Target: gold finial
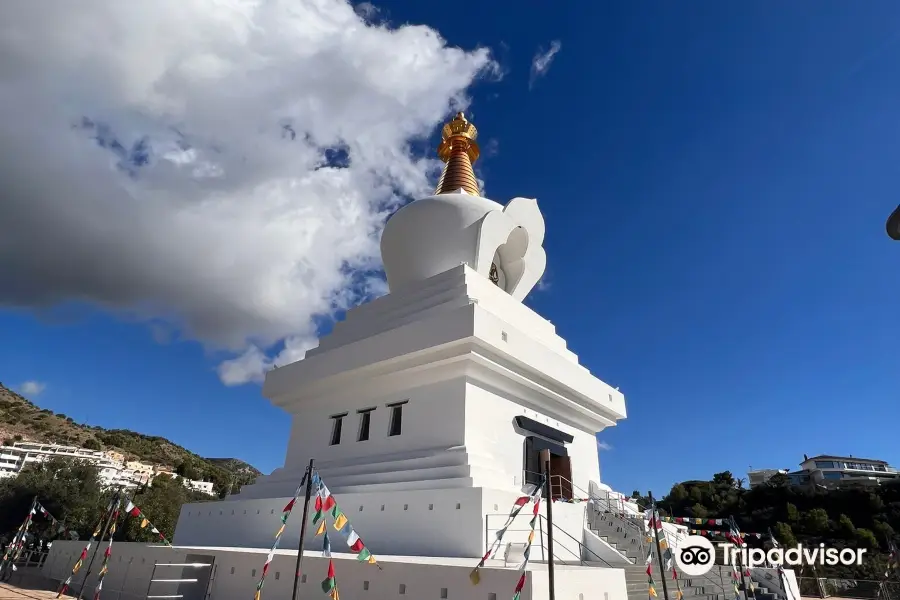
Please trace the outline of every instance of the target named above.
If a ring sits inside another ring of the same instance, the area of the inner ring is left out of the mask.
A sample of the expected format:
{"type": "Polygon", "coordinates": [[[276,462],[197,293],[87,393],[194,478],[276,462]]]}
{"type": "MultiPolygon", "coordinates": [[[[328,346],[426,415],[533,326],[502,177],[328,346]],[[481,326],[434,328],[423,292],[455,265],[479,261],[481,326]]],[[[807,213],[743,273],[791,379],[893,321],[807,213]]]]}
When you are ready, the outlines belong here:
{"type": "Polygon", "coordinates": [[[473,171],[472,164],[480,155],[480,150],[476,141],[477,131],[474,125],[467,121],[463,113],[459,112],[452,121],[444,125],[442,132],[442,141],[438,148],[438,156],[445,164],[444,170],[439,181],[435,194],[454,193],[461,189],[473,196],[479,195],[479,188],[473,171]]]}

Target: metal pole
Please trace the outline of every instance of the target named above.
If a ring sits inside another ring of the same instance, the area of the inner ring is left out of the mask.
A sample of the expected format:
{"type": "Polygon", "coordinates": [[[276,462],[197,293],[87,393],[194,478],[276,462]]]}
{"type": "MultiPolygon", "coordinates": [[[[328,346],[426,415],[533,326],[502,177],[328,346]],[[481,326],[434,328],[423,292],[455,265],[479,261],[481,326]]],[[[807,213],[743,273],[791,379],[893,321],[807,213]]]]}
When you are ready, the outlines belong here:
{"type": "Polygon", "coordinates": [[[544,539],[543,524],[539,519],[538,523],[540,535],[541,545],[541,554],[542,562],[546,560],[544,545],[544,539]]]}
{"type": "Polygon", "coordinates": [[[310,459],[306,475],[306,488],[299,542],[292,596],[292,600],[298,600],[298,586],[302,570],[303,552],[306,532],[308,519],[308,511],[312,490],[312,477],[314,470],[314,459],[310,459]]]}
{"type": "Polygon", "coordinates": [[[551,485],[551,471],[550,467],[551,463],[551,455],[549,450],[543,450],[542,453],[545,481],[544,481],[546,497],[547,525],[547,554],[549,593],[549,600],[555,600],[555,584],[554,561],[553,538],[553,517],[551,485]]]}
{"type": "Polygon", "coordinates": [[[92,565],[98,553],[99,548],[103,540],[106,536],[106,532],[112,523],[112,519],[116,512],[119,506],[121,493],[121,485],[117,490],[110,504],[106,521],[101,531],[100,536],[96,543],[83,580],[76,598],[80,600],[88,579],[92,571],[92,565]]]}
{"type": "Polygon", "coordinates": [[[665,599],[669,600],[666,581],[667,573],[662,559],[661,546],[659,538],[658,517],[655,501],[652,495],[652,491],[648,491],[648,496],[651,506],[651,525],[654,531],[654,538],[657,551],[657,555],[660,571],[661,580],[665,599]]]}
{"type": "MultiPolygon", "coordinates": [[[[741,559],[741,554],[739,551],[736,555],[736,560],[738,568],[740,572],[741,583],[745,598],[754,596],[751,589],[748,594],[748,588],[741,559]]],[[[732,515],[729,517],[733,531],[740,533],[735,520],[732,515]]],[[[736,538],[734,542],[740,551],[742,547],[740,544],[740,538],[736,538]]]]}
{"type": "MultiPolygon", "coordinates": [[[[793,600],[793,595],[791,591],[785,574],[783,569],[783,565],[776,565],[776,570],[779,576],[779,578],[785,592],[786,600],[793,600]]],[[[773,542],[773,546],[777,546],[777,543],[775,539],[771,528],[769,528],[768,531],[770,538],[773,542]]],[[[799,582],[798,585],[799,588],[799,582]]]]}

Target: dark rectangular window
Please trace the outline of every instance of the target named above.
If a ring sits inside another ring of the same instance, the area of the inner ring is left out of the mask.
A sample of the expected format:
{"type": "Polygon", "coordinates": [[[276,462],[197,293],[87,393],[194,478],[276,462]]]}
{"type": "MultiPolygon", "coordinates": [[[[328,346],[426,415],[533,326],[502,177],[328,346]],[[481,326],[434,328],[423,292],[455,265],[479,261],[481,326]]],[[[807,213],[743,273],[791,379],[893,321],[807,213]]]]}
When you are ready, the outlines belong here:
{"type": "Polygon", "coordinates": [[[388,436],[397,436],[401,434],[402,430],[402,423],[403,407],[406,403],[406,401],[388,405],[391,411],[390,418],[389,431],[388,436]]]}
{"type": "Polygon", "coordinates": [[[364,441],[369,440],[370,433],[371,413],[374,409],[365,409],[358,411],[360,417],[358,435],[358,441],[364,441]]]}
{"type": "Polygon", "coordinates": [[[333,423],[332,428],[332,432],[330,445],[336,445],[340,444],[341,439],[342,427],[342,422],[347,413],[343,413],[343,414],[332,416],[333,423]]]}

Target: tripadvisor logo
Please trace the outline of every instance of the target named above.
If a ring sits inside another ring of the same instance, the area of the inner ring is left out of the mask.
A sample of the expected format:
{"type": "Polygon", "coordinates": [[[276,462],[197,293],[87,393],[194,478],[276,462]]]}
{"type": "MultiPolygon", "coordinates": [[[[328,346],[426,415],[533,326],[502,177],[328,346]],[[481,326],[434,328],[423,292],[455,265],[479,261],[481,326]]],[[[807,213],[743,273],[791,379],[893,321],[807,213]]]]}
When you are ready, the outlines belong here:
{"type": "Polygon", "coordinates": [[[736,548],[728,544],[722,543],[718,545],[723,549],[726,564],[736,564],[745,565],[751,568],[770,565],[791,567],[816,565],[823,566],[860,566],[867,549],[863,548],[852,549],[848,548],[839,549],[826,547],[824,543],[811,547],[807,547],[800,544],[792,547],[765,550],[758,548],[736,548]]]}
{"type": "MultiPolygon", "coordinates": [[[[845,565],[850,566],[860,566],[867,549],[829,548],[822,544],[812,547],[797,546],[786,548],[775,548],[768,550],[757,548],[737,548],[727,543],[720,543],[725,565],[738,565],[750,568],[773,566],[783,566],[794,567],[814,565],[825,566],[845,565]]],[[[689,576],[700,576],[710,571],[715,563],[716,552],[712,543],[703,536],[687,536],[682,544],[675,552],[676,563],[683,573],[689,576]]]]}

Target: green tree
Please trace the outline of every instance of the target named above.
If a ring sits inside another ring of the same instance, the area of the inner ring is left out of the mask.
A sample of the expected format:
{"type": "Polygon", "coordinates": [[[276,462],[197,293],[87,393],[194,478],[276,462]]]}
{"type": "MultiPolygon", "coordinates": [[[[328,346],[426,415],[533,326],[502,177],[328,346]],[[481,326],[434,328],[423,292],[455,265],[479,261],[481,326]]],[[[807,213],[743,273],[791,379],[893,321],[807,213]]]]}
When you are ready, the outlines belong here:
{"type": "Polygon", "coordinates": [[[692,516],[700,518],[708,518],[709,514],[708,510],[702,505],[696,502],[691,508],[692,516]]]}
{"type": "Polygon", "coordinates": [[[806,513],[804,517],[804,527],[814,534],[822,534],[828,531],[830,521],[827,512],[821,508],[814,508],[806,513]]]}
{"type": "Polygon", "coordinates": [[[683,502],[688,499],[688,493],[683,484],[678,483],[671,490],[669,495],[667,498],[668,502],[678,504],[683,502]]]}
{"type": "Polygon", "coordinates": [[[840,514],[838,522],[838,526],[840,530],[845,536],[850,537],[856,532],[856,528],[850,518],[845,514],[840,514]]]}
{"type": "MultiPolygon", "coordinates": [[[[42,505],[55,517],[64,521],[70,528],[82,533],[93,530],[105,495],[100,487],[96,468],[82,463],[56,459],[40,463],[31,463],[15,478],[0,481],[0,533],[10,534],[17,528],[23,519],[33,498],[37,496],[42,505]]],[[[45,519],[35,519],[32,531],[45,537],[52,537],[49,524],[45,519]]]]}
{"type": "MultiPolygon", "coordinates": [[[[183,504],[189,502],[201,502],[210,500],[209,496],[190,490],[183,485],[180,480],[166,477],[157,477],[151,486],[146,487],[134,495],[132,501],[150,521],[170,542],[183,504]]],[[[148,542],[159,542],[159,536],[151,531],[150,526],[140,527],[142,521],[140,517],[130,517],[126,514],[123,539],[127,541],[148,542]]]]}
{"type": "Polygon", "coordinates": [[[730,471],[724,471],[713,475],[712,483],[717,486],[728,488],[736,487],[735,482],[733,475],[730,471]]]}
{"type": "Polygon", "coordinates": [[[875,549],[879,548],[879,544],[873,532],[868,529],[860,528],[855,530],[855,537],[859,545],[869,549],[875,549]]]}
{"type": "Polygon", "coordinates": [[[792,503],[788,502],[786,505],[786,513],[787,519],[789,523],[797,523],[800,517],[799,512],[796,506],[792,503]]]}
{"type": "Polygon", "coordinates": [[[891,525],[883,521],[875,521],[872,530],[878,540],[893,540],[896,534],[891,525]]]}
{"type": "Polygon", "coordinates": [[[784,547],[797,545],[797,540],[790,525],[782,522],[777,522],[774,527],[774,535],[779,544],[784,547]]]}
{"type": "Polygon", "coordinates": [[[82,447],[91,450],[100,451],[102,448],[101,444],[94,438],[90,438],[81,443],[82,447]]]}

